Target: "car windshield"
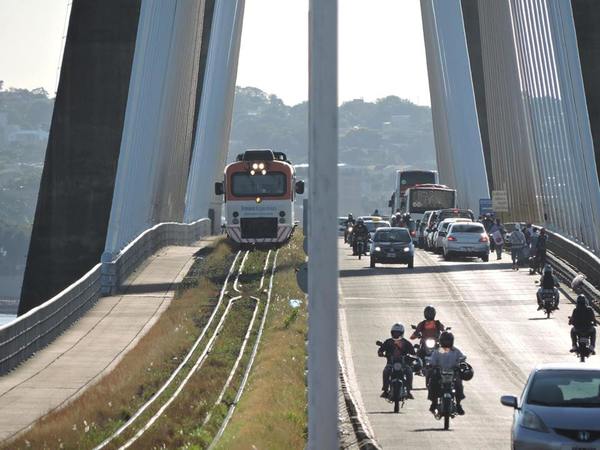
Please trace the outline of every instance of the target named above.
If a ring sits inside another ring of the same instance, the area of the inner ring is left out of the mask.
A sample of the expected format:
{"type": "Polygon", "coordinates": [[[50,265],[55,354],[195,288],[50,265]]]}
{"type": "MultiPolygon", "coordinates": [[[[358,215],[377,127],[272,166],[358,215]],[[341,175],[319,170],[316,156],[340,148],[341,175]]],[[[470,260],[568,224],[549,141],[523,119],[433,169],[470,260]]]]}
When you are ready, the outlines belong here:
{"type": "Polygon", "coordinates": [[[484,229],[482,225],[468,224],[456,224],[452,226],[451,232],[456,233],[460,232],[461,233],[483,233],[484,229]]]}
{"type": "Polygon", "coordinates": [[[439,220],[443,220],[449,218],[464,218],[473,220],[475,218],[474,217],[471,211],[467,210],[461,210],[455,209],[457,210],[446,210],[441,212],[439,216],[439,220]]]}
{"type": "Polygon", "coordinates": [[[390,223],[389,222],[381,221],[375,222],[365,221],[365,224],[369,232],[374,232],[377,228],[384,227],[390,227],[390,223]]]}
{"type": "Polygon", "coordinates": [[[574,407],[600,407],[600,370],[547,370],[537,372],[535,375],[528,393],[527,403],[536,405],[547,406],[574,407]]]}
{"type": "Polygon", "coordinates": [[[406,229],[392,229],[388,230],[382,230],[377,232],[374,237],[374,242],[407,242],[407,243],[411,241],[411,237],[406,229]]]}

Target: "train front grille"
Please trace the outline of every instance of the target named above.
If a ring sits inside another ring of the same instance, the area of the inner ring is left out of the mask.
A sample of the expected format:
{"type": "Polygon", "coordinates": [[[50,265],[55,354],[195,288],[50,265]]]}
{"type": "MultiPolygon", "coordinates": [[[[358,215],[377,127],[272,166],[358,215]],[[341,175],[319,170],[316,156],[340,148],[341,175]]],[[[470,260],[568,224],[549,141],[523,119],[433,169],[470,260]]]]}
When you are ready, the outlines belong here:
{"type": "Polygon", "coordinates": [[[241,218],[241,232],[243,240],[244,239],[277,238],[278,224],[277,218],[241,218]]]}

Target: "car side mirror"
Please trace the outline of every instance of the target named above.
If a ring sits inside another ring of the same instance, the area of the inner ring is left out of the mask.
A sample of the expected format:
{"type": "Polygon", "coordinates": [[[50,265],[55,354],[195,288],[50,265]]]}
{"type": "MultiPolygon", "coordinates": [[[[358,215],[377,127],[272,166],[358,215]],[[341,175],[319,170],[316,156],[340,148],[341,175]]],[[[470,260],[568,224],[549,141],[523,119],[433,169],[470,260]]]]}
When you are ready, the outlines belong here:
{"type": "Polygon", "coordinates": [[[296,182],[295,187],[295,192],[300,195],[304,194],[305,189],[305,185],[304,181],[300,180],[296,182]]]}
{"type": "Polygon", "coordinates": [[[439,236],[446,236],[446,232],[444,232],[440,231],[439,234],[439,236]]]}
{"type": "Polygon", "coordinates": [[[380,341],[378,339],[376,342],[376,345],[381,346],[384,344],[380,341]]]}
{"type": "Polygon", "coordinates": [[[224,194],[224,186],[222,182],[216,182],[215,185],[215,195],[219,196],[224,194]]]}
{"type": "Polygon", "coordinates": [[[418,328],[414,325],[411,325],[411,328],[415,330],[418,328]]]}
{"type": "Polygon", "coordinates": [[[516,409],[520,409],[518,407],[518,402],[516,397],[508,395],[504,395],[506,396],[502,396],[500,400],[502,405],[516,409]]]}

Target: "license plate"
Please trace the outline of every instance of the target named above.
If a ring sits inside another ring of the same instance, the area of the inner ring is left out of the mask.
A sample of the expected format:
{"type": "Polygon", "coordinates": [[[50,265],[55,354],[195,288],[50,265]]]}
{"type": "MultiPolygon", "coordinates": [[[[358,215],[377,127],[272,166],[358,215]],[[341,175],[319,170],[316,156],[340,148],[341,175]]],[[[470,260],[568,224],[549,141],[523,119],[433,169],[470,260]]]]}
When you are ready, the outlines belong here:
{"type": "Polygon", "coordinates": [[[387,256],[390,257],[396,257],[396,253],[394,252],[388,252],[387,256]]]}
{"type": "Polygon", "coordinates": [[[473,251],[473,248],[469,247],[466,247],[464,248],[466,252],[470,252],[473,251]]]}

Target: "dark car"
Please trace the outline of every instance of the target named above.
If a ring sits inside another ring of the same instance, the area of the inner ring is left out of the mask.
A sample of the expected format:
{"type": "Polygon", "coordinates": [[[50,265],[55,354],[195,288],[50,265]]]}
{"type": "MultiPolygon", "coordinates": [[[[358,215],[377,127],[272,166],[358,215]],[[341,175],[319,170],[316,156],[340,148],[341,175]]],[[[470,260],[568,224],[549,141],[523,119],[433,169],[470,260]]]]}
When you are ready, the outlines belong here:
{"type": "Polygon", "coordinates": [[[393,264],[407,264],[409,269],[414,267],[414,245],[408,228],[392,227],[383,227],[377,229],[373,236],[370,252],[370,267],[375,267],[376,263],[393,264]]]}

